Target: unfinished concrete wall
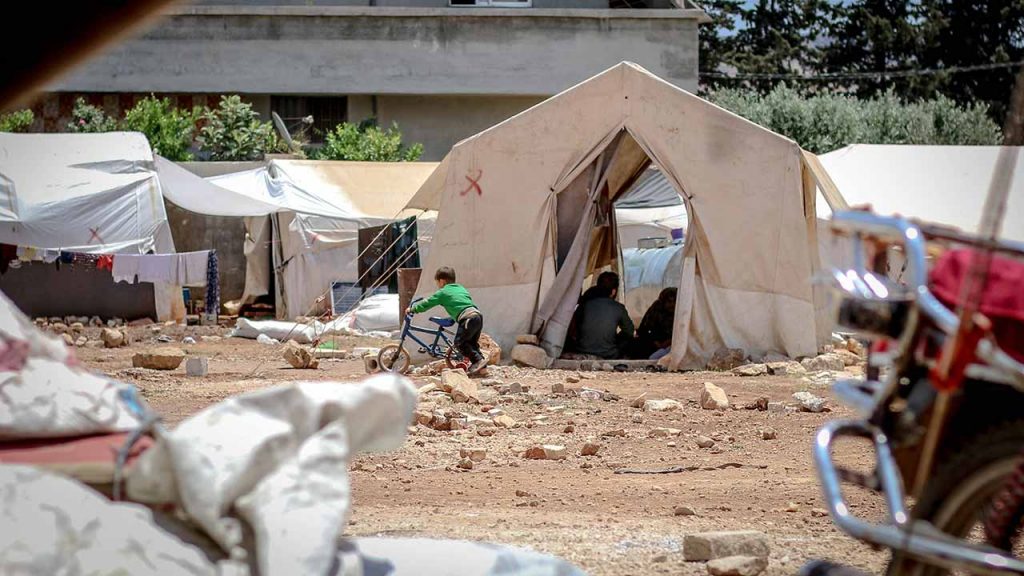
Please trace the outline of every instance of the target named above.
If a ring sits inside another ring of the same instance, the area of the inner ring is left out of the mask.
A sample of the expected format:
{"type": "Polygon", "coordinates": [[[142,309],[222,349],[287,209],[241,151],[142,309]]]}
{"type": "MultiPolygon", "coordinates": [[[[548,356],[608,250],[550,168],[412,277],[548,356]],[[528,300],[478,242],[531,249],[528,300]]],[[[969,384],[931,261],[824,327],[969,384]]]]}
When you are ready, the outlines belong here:
{"type": "MultiPolygon", "coordinates": [[[[244,289],[246,264],[244,253],[245,226],[242,218],[212,216],[194,213],[179,207],[165,199],[167,214],[176,250],[182,252],[215,249],[218,254],[222,302],[241,298],[244,289]]],[[[263,166],[264,162],[187,162],[179,164],[191,172],[202,177],[207,177],[253,169],[263,166]]],[[[204,294],[200,291],[195,294],[201,298],[204,294]]]]}
{"type": "Polygon", "coordinates": [[[697,26],[704,12],[678,9],[554,9],[361,7],[227,6],[182,6],[142,36],[122,44],[57,81],[51,90],[99,92],[187,92],[263,94],[433,94],[549,96],[625,60],[636,62],[670,82],[691,91],[697,88],[698,49],[697,26]]]}
{"type": "Polygon", "coordinates": [[[542,97],[456,96],[379,96],[378,101],[378,116],[382,126],[390,126],[392,122],[397,122],[407,143],[419,142],[424,144],[424,161],[440,161],[455,143],[492,126],[542,101],[542,97]]]}

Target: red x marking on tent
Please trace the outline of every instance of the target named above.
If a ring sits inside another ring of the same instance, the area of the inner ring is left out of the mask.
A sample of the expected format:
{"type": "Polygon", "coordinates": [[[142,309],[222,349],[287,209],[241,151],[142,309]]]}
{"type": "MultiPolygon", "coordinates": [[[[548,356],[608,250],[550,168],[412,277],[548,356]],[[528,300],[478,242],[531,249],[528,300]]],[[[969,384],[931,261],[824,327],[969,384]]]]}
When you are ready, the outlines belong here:
{"type": "Polygon", "coordinates": [[[105,242],[102,238],[98,233],[98,227],[94,228],[89,228],[91,235],[88,243],[91,243],[94,238],[98,240],[100,244],[105,244],[105,242]]]}
{"type": "Polygon", "coordinates": [[[478,169],[469,172],[465,177],[469,184],[459,195],[464,196],[470,192],[475,190],[478,196],[482,196],[482,190],[479,183],[482,177],[482,170],[478,169]]]}

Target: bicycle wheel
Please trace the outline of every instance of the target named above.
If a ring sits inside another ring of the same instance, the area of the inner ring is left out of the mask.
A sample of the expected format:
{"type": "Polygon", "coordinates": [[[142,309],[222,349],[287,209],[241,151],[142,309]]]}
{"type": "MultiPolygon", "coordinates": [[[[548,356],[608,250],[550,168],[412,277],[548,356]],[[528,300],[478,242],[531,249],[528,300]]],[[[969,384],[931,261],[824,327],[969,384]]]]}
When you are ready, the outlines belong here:
{"type": "Polygon", "coordinates": [[[454,369],[457,365],[459,363],[463,361],[463,355],[453,346],[449,346],[446,352],[445,356],[445,360],[446,364],[449,369],[454,369]]]}
{"type": "Polygon", "coordinates": [[[381,349],[377,358],[380,369],[387,372],[404,374],[408,369],[411,361],[411,357],[404,347],[398,344],[392,344],[381,349]]]}

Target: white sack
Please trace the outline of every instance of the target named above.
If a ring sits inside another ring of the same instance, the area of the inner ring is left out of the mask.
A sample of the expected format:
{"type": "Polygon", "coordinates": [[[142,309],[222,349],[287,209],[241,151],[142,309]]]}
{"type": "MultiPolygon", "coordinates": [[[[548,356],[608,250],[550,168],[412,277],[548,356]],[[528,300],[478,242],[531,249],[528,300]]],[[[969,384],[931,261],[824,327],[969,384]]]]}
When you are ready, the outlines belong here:
{"type": "Polygon", "coordinates": [[[78,367],[73,355],[62,342],[46,335],[18,310],[10,300],[0,292],[0,439],[59,437],[128,430],[137,426],[137,421],[118,400],[118,384],[78,367]]]}
{"type": "Polygon", "coordinates": [[[348,475],[348,461],[356,452],[392,449],[400,446],[417,400],[417,392],[407,380],[393,375],[378,375],[358,385],[323,382],[293,384],[233,397],[205,410],[179,425],[141,456],[127,477],[127,492],[133,500],[155,503],[175,502],[232,557],[239,558],[243,553],[241,519],[254,529],[258,565],[262,574],[326,574],[334,560],[336,543],[348,521],[351,506],[348,475]]]}
{"type": "Polygon", "coordinates": [[[354,538],[343,541],[339,547],[339,564],[343,566],[341,576],[585,576],[581,570],[561,559],[514,547],[464,541],[403,538],[354,538]]]}
{"type": "Polygon", "coordinates": [[[401,329],[401,315],[399,311],[399,298],[397,294],[377,294],[369,297],[359,302],[355,308],[325,325],[324,334],[340,334],[364,336],[373,333],[388,333],[401,329]]]}
{"type": "Polygon", "coordinates": [[[257,339],[261,334],[279,341],[293,340],[300,343],[311,343],[322,329],[318,322],[307,324],[274,320],[260,321],[238,318],[231,336],[250,339],[257,339]]]}
{"type": "Polygon", "coordinates": [[[0,465],[0,527],[0,573],[11,575],[52,575],[123,574],[135,576],[193,575],[200,576],[223,574],[196,548],[181,541],[156,526],[148,509],[138,504],[113,503],[103,496],[79,483],[64,477],[27,466],[0,465]]]}

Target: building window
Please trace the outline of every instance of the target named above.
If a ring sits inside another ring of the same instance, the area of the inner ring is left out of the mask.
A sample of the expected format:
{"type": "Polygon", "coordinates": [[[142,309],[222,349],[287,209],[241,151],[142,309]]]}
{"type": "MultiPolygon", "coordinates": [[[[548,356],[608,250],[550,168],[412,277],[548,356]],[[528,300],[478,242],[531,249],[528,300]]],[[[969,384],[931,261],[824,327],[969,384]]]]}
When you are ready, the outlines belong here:
{"type": "Polygon", "coordinates": [[[271,110],[279,115],[293,137],[313,143],[322,143],[327,133],[332,131],[337,125],[347,121],[347,98],[343,96],[282,96],[274,95],[271,99],[271,110]],[[308,122],[308,117],[312,117],[312,122],[308,122]]]}
{"type": "Polygon", "coordinates": [[[489,7],[500,7],[527,8],[532,6],[532,0],[449,0],[450,6],[466,6],[489,7]]]}

